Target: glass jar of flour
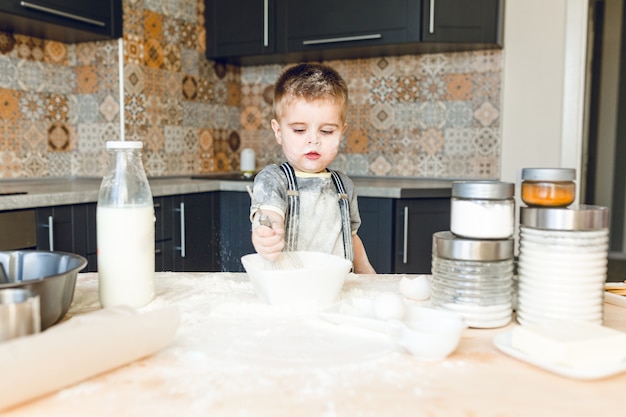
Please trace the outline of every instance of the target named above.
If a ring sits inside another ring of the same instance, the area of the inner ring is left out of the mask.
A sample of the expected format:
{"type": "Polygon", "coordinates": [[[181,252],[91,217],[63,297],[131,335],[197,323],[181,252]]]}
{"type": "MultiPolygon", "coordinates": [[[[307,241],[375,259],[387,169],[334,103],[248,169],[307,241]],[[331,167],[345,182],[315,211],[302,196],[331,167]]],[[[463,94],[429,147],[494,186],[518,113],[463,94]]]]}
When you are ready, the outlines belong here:
{"type": "Polygon", "coordinates": [[[448,231],[433,233],[431,298],[433,305],[440,309],[454,311],[462,315],[467,325],[476,328],[492,328],[506,325],[512,320],[513,302],[513,254],[514,242],[512,238],[504,239],[468,239],[453,235],[448,231]]]}
{"type": "Polygon", "coordinates": [[[515,215],[514,184],[510,183],[494,181],[455,181],[452,185],[451,214],[451,222],[450,231],[458,236],[473,239],[506,239],[512,237],[514,233],[515,215]]]}

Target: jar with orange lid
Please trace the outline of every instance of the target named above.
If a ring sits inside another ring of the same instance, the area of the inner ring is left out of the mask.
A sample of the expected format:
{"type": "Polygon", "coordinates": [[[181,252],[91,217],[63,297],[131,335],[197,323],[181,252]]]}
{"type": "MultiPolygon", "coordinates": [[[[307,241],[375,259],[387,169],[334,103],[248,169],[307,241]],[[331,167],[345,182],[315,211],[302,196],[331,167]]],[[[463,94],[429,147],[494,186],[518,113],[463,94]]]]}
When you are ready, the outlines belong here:
{"type": "Polygon", "coordinates": [[[574,179],[575,179],[575,170],[568,168],[525,168],[522,170],[521,197],[522,201],[529,206],[542,207],[565,207],[571,204],[575,200],[576,190],[574,179]]]}

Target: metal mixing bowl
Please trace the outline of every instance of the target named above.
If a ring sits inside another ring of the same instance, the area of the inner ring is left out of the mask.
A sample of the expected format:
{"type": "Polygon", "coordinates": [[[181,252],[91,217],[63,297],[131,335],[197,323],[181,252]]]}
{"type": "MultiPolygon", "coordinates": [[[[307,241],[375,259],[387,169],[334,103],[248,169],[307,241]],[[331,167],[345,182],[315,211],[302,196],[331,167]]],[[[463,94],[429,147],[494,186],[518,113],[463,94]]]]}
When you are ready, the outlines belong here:
{"type": "Polygon", "coordinates": [[[42,331],[61,320],[67,312],[73,299],[77,275],[87,264],[87,260],[83,257],[75,254],[60,252],[29,250],[20,250],[18,251],[0,251],[0,289],[9,288],[27,288],[40,297],[41,329],[42,331]]]}

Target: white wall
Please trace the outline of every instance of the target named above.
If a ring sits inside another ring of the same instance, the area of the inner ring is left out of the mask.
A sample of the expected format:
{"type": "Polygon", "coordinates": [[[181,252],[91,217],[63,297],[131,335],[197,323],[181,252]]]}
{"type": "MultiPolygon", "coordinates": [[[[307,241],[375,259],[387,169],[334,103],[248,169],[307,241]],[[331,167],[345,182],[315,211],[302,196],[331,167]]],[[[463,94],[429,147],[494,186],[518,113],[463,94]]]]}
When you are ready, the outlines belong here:
{"type": "MultiPolygon", "coordinates": [[[[523,167],[561,167],[576,168],[579,178],[582,170],[581,164],[584,140],[584,117],[587,27],[588,5],[587,0],[505,0],[503,89],[502,94],[502,131],[501,180],[519,184],[519,175],[523,167]]],[[[516,186],[518,196],[520,187],[516,186]]]]}

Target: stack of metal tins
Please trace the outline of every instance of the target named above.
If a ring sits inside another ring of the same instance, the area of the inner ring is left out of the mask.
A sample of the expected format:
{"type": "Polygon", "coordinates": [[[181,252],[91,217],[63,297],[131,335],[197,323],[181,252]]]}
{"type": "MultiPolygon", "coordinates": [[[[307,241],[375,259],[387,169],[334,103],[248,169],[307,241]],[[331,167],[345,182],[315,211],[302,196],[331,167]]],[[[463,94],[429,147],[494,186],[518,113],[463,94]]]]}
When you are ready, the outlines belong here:
{"type": "Polygon", "coordinates": [[[457,181],[452,184],[451,217],[451,230],[434,233],[433,241],[431,296],[434,307],[454,311],[461,314],[469,327],[482,328],[490,328],[504,326],[512,320],[514,231],[515,204],[513,198],[515,184],[493,181],[457,181]]]}
{"type": "Polygon", "coordinates": [[[575,199],[575,170],[564,168],[527,168],[522,171],[522,199],[529,207],[520,207],[520,240],[518,272],[517,319],[520,324],[543,323],[555,320],[578,320],[602,324],[603,315],[604,283],[606,279],[609,237],[609,212],[606,207],[585,205],[568,207],[575,199]]]}

